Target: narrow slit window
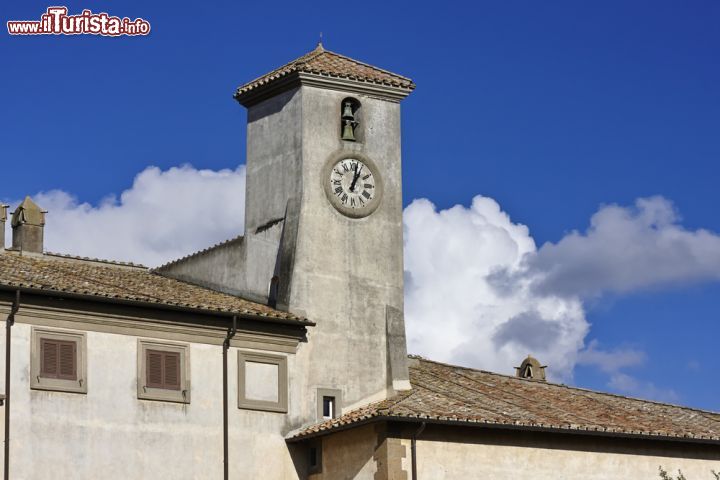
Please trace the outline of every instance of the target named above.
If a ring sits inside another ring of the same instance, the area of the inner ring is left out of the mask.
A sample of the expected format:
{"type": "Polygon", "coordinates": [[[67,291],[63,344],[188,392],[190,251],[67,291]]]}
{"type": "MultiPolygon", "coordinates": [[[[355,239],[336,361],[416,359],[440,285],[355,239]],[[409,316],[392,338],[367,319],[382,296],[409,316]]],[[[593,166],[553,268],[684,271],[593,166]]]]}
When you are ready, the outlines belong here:
{"type": "Polygon", "coordinates": [[[310,450],[310,466],[311,468],[315,468],[319,465],[318,458],[318,449],[315,447],[311,447],[310,450]]]}
{"type": "Polygon", "coordinates": [[[323,396],[323,419],[331,419],[335,417],[335,397],[329,396],[323,396]]]}
{"type": "Polygon", "coordinates": [[[336,418],[342,414],[342,393],[340,389],[326,388],[318,388],[316,392],[317,420],[320,421],[336,418]]]}

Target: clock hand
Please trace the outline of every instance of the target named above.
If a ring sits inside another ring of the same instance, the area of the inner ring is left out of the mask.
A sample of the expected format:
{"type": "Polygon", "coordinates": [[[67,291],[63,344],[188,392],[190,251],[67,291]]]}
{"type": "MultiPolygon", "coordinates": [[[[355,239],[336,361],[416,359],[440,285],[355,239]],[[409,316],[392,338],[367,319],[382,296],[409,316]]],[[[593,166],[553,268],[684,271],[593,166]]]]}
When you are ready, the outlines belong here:
{"type": "Polygon", "coordinates": [[[363,167],[361,165],[360,170],[357,170],[357,163],[356,165],[355,174],[352,182],[350,186],[350,191],[354,192],[354,188],[359,177],[362,171],[362,170],[363,167]]]}

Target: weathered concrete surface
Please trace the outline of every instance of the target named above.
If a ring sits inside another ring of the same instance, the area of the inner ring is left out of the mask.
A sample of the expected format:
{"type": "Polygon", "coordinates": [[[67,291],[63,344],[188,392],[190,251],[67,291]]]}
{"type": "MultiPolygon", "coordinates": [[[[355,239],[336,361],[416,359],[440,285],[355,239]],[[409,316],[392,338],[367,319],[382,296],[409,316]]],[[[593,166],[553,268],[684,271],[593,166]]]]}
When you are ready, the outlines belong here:
{"type": "MultiPolygon", "coordinates": [[[[143,479],[172,478],[195,479],[222,478],[222,353],[220,345],[190,344],[192,401],[187,405],[156,401],[138,400],[137,395],[137,337],[89,331],[87,336],[88,394],[81,394],[31,390],[29,381],[30,341],[31,325],[24,323],[28,318],[18,314],[18,321],[13,328],[11,438],[11,478],[20,480],[41,478],[106,479],[143,479]]],[[[287,430],[287,418],[282,414],[237,409],[237,348],[231,348],[228,356],[230,416],[230,478],[298,479],[282,433],[287,430]]],[[[4,359],[4,322],[0,322],[0,343],[4,359]]],[[[288,364],[294,367],[294,355],[288,355],[288,364]]],[[[4,376],[0,381],[0,391],[4,391],[4,376]]]]}
{"type": "Polygon", "coordinates": [[[358,479],[356,480],[375,480],[375,474],[377,469],[374,457],[377,444],[377,437],[374,425],[369,425],[327,436],[322,439],[322,472],[308,476],[308,480],[358,479]]]}
{"type": "Polygon", "coordinates": [[[277,295],[272,300],[278,307],[309,318],[318,324],[309,333],[309,340],[298,352],[298,370],[290,372],[292,388],[297,388],[298,411],[291,412],[290,422],[297,427],[316,420],[315,392],[317,388],[342,389],[345,407],[383,398],[394,389],[408,389],[403,316],[402,198],[401,184],[400,105],[395,102],[305,85],[286,91],[253,106],[248,110],[246,211],[243,241],[222,246],[160,269],[162,274],[229,292],[258,301],[267,301],[272,277],[278,278],[277,295]],[[366,218],[351,219],[335,210],[326,197],[322,172],[327,162],[339,152],[360,153],[374,160],[385,188],[380,207],[366,218]],[[363,142],[344,142],[339,137],[341,103],[350,95],[362,103],[363,142]]]}
{"type": "MultiPolygon", "coordinates": [[[[720,451],[719,447],[646,440],[633,440],[575,435],[564,435],[454,428],[435,428],[427,429],[417,443],[418,478],[422,479],[443,480],[471,478],[505,480],[528,478],[543,480],[558,480],[659,479],[657,467],[661,466],[670,473],[676,473],[679,468],[689,480],[711,480],[711,469],[720,470],[720,451]]],[[[410,439],[405,439],[404,444],[410,449],[410,439]]]]}

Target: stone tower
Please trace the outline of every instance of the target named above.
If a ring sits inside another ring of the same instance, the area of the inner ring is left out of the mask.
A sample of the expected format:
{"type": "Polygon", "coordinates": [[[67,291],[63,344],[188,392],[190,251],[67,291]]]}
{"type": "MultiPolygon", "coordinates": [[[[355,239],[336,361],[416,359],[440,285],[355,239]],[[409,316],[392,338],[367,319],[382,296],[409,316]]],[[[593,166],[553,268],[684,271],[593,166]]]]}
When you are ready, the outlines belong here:
{"type": "Polygon", "coordinates": [[[318,324],[308,332],[308,340],[297,353],[296,371],[291,371],[291,391],[305,398],[300,414],[303,421],[313,420],[318,391],[340,391],[344,409],[409,388],[403,312],[403,255],[400,102],[415,88],[411,80],[326,50],[320,44],[315,50],[237,89],[235,99],[248,109],[246,204],[244,236],[159,269],[160,273],[218,289],[304,316],[318,324]]]}

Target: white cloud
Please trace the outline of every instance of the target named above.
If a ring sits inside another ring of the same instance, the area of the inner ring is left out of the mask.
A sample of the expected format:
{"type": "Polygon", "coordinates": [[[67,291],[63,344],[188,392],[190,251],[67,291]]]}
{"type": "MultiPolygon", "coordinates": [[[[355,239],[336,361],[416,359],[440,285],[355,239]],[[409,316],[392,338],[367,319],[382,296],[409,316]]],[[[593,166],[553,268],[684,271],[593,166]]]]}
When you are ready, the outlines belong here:
{"type": "MultiPolygon", "coordinates": [[[[49,212],[46,219],[45,246],[48,251],[100,258],[139,262],[152,267],[242,233],[244,224],[245,167],[241,166],[234,170],[199,170],[187,165],[163,171],[155,167],[148,167],[136,176],[132,186],[118,197],[108,197],[96,206],[80,202],[73,196],[59,189],[33,195],[35,202],[49,212]]],[[[11,210],[20,202],[12,202],[11,210]]]]}
{"type": "Polygon", "coordinates": [[[405,209],[406,315],[410,351],[429,357],[507,373],[529,352],[548,364],[555,379],[568,380],[576,363],[591,365],[609,375],[609,388],[630,394],[662,399],[675,399],[677,394],[636,379],[622,370],[643,365],[645,353],[630,349],[602,351],[594,341],[586,348],[583,343],[590,327],[585,319],[584,301],[606,293],[627,294],[638,290],[720,279],[720,236],[705,230],[689,231],[679,224],[679,216],[669,201],[661,197],[639,199],[633,207],[604,206],[594,215],[586,233],[572,232],[556,243],[548,243],[537,249],[526,227],[513,223],[493,199],[477,196],[469,207],[457,206],[439,212],[428,200],[416,200],[405,209]]]}
{"type": "Polygon", "coordinates": [[[625,368],[638,367],[643,365],[646,360],[646,356],[644,352],[630,348],[621,348],[610,351],[603,350],[599,348],[599,342],[596,340],[592,340],[587,347],[578,355],[578,364],[594,366],[607,373],[616,373],[625,368]]]}
{"type": "Polygon", "coordinates": [[[644,352],[631,348],[619,348],[609,351],[601,349],[597,340],[592,340],[586,348],[579,352],[577,364],[595,367],[607,374],[607,381],[606,385],[609,390],[636,397],[675,403],[679,402],[679,396],[673,389],[657,387],[654,383],[641,380],[626,372],[625,369],[636,369],[643,366],[646,362],[647,358],[644,352]]]}
{"type": "MultiPolygon", "coordinates": [[[[547,243],[538,250],[526,226],[517,224],[491,198],[476,196],[469,207],[459,206],[440,211],[427,199],[414,200],[404,211],[406,280],[406,319],[410,351],[437,359],[510,374],[529,352],[550,366],[551,378],[570,382],[575,364],[592,365],[608,375],[610,388],[637,395],[668,399],[675,395],[632,377],[624,370],[643,366],[644,353],[631,349],[603,350],[594,342],[584,346],[589,329],[583,301],[607,292],[623,294],[641,289],[720,279],[720,237],[706,230],[686,230],[669,200],[658,197],[639,199],[633,207],[603,206],[592,218],[587,232],[572,232],[556,243],[547,243]]],[[[245,167],[221,171],[201,170],[184,166],[163,171],[151,166],[138,174],[130,188],[95,205],[80,202],[67,192],[56,190],[35,194],[34,199],[48,211],[45,246],[50,251],[139,262],[154,266],[242,233],[244,220],[245,167]]]]}
{"type": "Polygon", "coordinates": [[[550,366],[551,372],[556,379],[568,380],[588,329],[581,302],[577,299],[534,293],[522,276],[513,276],[514,282],[510,291],[496,288],[491,279],[500,271],[513,273],[522,269],[524,257],[537,254],[535,244],[525,226],[513,223],[494,200],[477,195],[468,209],[460,205],[440,212],[427,200],[416,200],[405,209],[406,320],[408,331],[409,351],[440,360],[455,362],[500,372],[511,373],[527,354],[531,353],[550,366]]]}
{"type": "Polygon", "coordinates": [[[591,218],[590,227],[585,233],[572,232],[555,244],[550,243],[543,245],[538,254],[527,258],[527,268],[523,275],[532,277],[533,288],[539,291],[571,296],[578,295],[585,297],[596,296],[606,292],[625,293],[650,288],[720,279],[720,236],[706,230],[689,231],[679,224],[680,218],[670,201],[661,197],[639,198],[633,207],[604,206],[591,218]]]}
{"type": "Polygon", "coordinates": [[[624,393],[631,396],[639,398],[652,399],[658,401],[673,403],[678,403],[680,397],[674,390],[670,389],[659,388],[651,382],[641,381],[629,375],[620,372],[616,372],[611,375],[608,385],[611,389],[624,393]]]}

